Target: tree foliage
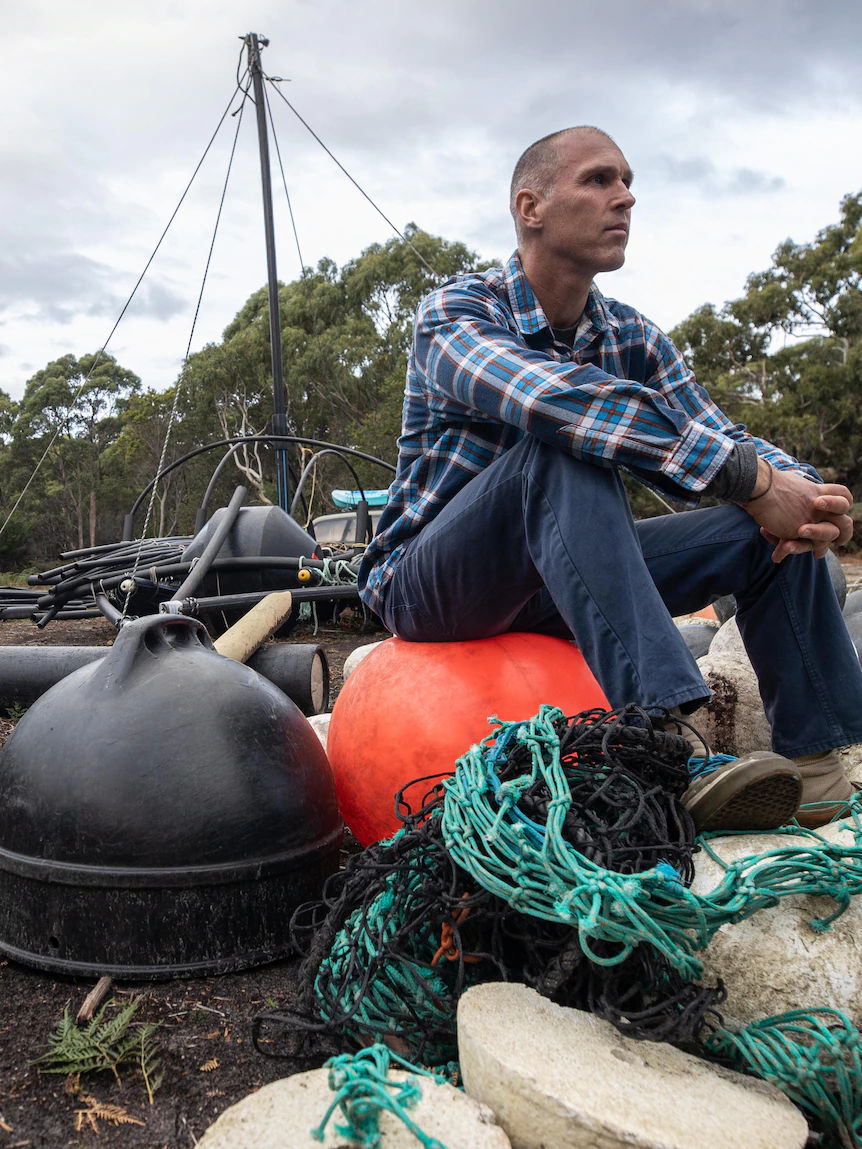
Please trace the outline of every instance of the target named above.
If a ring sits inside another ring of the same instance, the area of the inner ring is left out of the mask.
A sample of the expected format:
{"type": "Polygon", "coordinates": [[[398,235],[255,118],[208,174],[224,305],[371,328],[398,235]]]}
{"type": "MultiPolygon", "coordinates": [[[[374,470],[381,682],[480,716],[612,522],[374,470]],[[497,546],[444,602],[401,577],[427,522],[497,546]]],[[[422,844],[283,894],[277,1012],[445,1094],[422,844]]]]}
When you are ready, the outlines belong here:
{"type": "Polygon", "coordinates": [[[861,193],[843,199],[840,220],[820,231],[811,243],[797,244],[788,239],[775,250],[770,268],[749,276],[744,295],[718,310],[709,304],[700,307],[670,333],[700,380],[730,417],[745,424],[753,432],[814,465],[826,480],[846,484],[858,499],[862,494],[862,197],[861,193]]]}

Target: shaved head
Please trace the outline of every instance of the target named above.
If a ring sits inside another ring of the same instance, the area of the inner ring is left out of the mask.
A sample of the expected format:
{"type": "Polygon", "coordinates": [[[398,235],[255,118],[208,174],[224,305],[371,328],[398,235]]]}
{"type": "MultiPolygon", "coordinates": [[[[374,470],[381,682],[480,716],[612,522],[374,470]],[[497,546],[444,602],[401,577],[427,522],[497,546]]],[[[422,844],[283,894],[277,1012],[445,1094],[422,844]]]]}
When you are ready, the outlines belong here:
{"type": "Polygon", "coordinates": [[[560,130],[543,137],[529,146],[518,159],[513,173],[510,190],[510,211],[515,222],[516,233],[521,240],[521,229],[515,201],[519,191],[528,188],[546,198],[552,195],[561,160],[560,145],[569,136],[597,134],[615,144],[611,136],[598,127],[587,125],[581,125],[560,130]]]}

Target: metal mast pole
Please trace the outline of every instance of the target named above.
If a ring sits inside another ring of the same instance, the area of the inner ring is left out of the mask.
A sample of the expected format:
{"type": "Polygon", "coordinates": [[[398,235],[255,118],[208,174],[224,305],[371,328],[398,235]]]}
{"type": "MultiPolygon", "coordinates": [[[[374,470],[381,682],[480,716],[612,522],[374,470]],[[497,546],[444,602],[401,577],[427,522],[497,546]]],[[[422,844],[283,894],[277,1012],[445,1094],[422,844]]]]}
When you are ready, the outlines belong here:
{"type": "MultiPolygon", "coordinates": [[[[262,187],[268,282],[269,319],[274,403],[273,432],[277,435],[288,435],[286,400],[284,381],[278,285],[277,275],[270,164],[263,78],[260,56],[260,47],[269,45],[268,39],[253,32],[244,37],[248,52],[248,66],[252,81],[257,120],[262,187]]],[[[287,455],[284,448],[276,448],[276,469],[277,499],[279,507],[289,513],[290,499],[287,455]]]]}

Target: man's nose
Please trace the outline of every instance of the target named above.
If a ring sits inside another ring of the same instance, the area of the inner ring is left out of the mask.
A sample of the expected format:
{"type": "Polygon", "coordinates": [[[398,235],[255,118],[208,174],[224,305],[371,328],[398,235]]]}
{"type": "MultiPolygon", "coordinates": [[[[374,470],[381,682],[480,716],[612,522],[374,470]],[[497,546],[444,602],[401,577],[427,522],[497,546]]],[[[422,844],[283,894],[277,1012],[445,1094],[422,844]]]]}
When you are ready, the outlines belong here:
{"type": "Polygon", "coordinates": [[[629,210],[635,204],[636,200],[630,189],[625,184],[620,181],[617,197],[615,201],[615,206],[619,206],[629,210]]]}

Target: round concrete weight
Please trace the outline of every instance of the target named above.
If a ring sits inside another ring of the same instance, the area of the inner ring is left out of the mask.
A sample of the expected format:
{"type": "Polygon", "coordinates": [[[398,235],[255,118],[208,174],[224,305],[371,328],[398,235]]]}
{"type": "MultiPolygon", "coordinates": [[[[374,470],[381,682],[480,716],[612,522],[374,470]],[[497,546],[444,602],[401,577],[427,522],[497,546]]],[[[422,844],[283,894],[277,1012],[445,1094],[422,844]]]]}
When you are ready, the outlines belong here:
{"type": "Polygon", "coordinates": [[[843,614],[846,619],[862,614],[862,589],[858,589],[847,595],[843,609],[843,614]]]}
{"type": "Polygon", "coordinates": [[[858,657],[862,664],[862,610],[849,615],[844,616],[846,625],[858,657]]]}
{"type": "Polygon", "coordinates": [[[709,652],[714,656],[728,654],[738,655],[747,659],[748,655],[743,644],[735,616],[722,624],[714,636],[709,652]]]}
{"type": "Polygon", "coordinates": [[[328,734],[331,717],[330,713],[312,715],[308,720],[311,726],[325,751],[327,747],[328,734]]]}
{"type": "MultiPolygon", "coordinates": [[[[719,977],[727,984],[728,1000],[721,1013],[727,1018],[746,1023],[796,1008],[828,1006],[844,1011],[858,1027],[862,1022],[862,899],[853,898],[847,910],[823,933],[813,931],[809,922],[829,916],[836,907],[832,898],[799,895],[782,899],[778,905],[761,911],[739,923],[722,927],[700,955],[705,965],[705,982],[712,983],[719,977]]],[[[811,845],[810,836],[754,834],[726,836],[710,841],[711,848],[727,863],[746,855],[759,854],[786,847],[811,845]]],[[[691,889],[705,897],[720,883],[724,870],[704,852],[695,856],[696,875],[691,889]]],[[[817,831],[827,841],[852,847],[856,841],[847,823],[838,822],[817,831]]]]}
{"type": "MultiPolygon", "coordinates": [[[[335,1126],[345,1123],[340,1109],[336,1109],[326,1128],[322,1142],[315,1139],[310,1132],[318,1126],[335,1098],[328,1085],[328,1070],[319,1069],[299,1074],[271,1083],[227,1109],[197,1143],[200,1149],[291,1149],[345,1149],[346,1139],[335,1132],[335,1126]]],[[[421,1098],[409,1116],[420,1128],[450,1149],[510,1149],[510,1142],[504,1131],[496,1124],[493,1112],[450,1085],[420,1080],[421,1098]]],[[[380,1115],[381,1149],[416,1149],[418,1142],[402,1121],[387,1112],[380,1115]]],[[[394,1070],[390,1077],[400,1081],[409,1075],[394,1070]]]]}
{"type": "Polygon", "coordinates": [[[467,1093],[492,1108],[516,1149],[802,1149],[809,1129],[801,1113],[773,1086],[714,1065],[662,1043],[634,1041],[591,1014],[556,1005],[525,986],[508,982],[474,986],[461,997],[458,1008],[459,1059],[467,1093]]]}
{"type": "Polygon", "coordinates": [[[382,643],[376,642],[357,647],[347,657],[344,663],[342,671],[342,680],[346,682],[350,675],[367,656],[382,643]]]}

